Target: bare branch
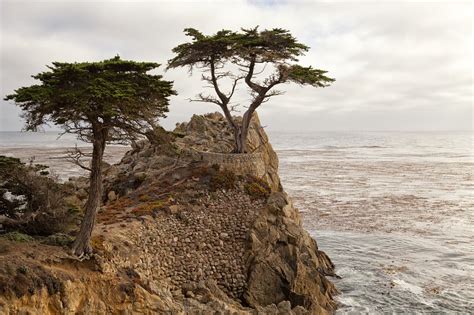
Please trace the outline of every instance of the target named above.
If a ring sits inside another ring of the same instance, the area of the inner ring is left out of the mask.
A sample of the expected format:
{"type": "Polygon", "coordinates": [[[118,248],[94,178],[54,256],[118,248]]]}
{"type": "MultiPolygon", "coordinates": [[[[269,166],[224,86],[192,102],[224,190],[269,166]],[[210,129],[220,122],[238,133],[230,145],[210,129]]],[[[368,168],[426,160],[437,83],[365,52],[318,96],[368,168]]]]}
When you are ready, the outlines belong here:
{"type": "Polygon", "coordinates": [[[81,160],[81,158],[86,157],[92,157],[92,154],[85,153],[81,150],[75,145],[74,149],[70,150],[68,150],[66,156],[66,160],[67,160],[73,163],[83,169],[88,171],[92,171],[93,170],[89,167],[85,166],[81,160]]]}
{"type": "Polygon", "coordinates": [[[250,67],[250,63],[246,64],[244,64],[238,61],[240,60],[236,58],[234,59],[233,59],[232,63],[240,67],[244,68],[248,68],[250,67]]]}
{"type": "Polygon", "coordinates": [[[227,72],[219,73],[216,72],[215,76],[217,80],[218,80],[225,77],[232,77],[232,73],[229,71],[225,71],[227,72]]]}
{"type": "Polygon", "coordinates": [[[253,56],[250,61],[248,72],[245,78],[245,81],[248,86],[254,91],[258,93],[261,93],[263,89],[263,87],[259,85],[252,81],[252,77],[253,78],[256,60],[256,58],[257,57],[253,56]]]}
{"type": "Polygon", "coordinates": [[[212,78],[209,76],[207,76],[204,74],[201,75],[201,80],[208,82],[212,84],[212,78]]]}
{"type": "Polygon", "coordinates": [[[241,105],[239,104],[234,104],[236,105],[231,105],[230,110],[230,112],[240,112],[240,110],[235,109],[241,105]]]}
{"type": "Polygon", "coordinates": [[[232,88],[230,94],[226,97],[230,100],[234,93],[235,92],[238,81],[245,78],[244,76],[239,76],[241,77],[236,77],[234,80],[232,88]]]}
{"type": "Polygon", "coordinates": [[[212,103],[216,104],[220,106],[223,106],[222,102],[216,98],[210,95],[205,95],[201,93],[196,96],[198,98],[194,99],[187,99],[191,102],[203,102],[212,103]]]}
{"type": "Polygon", "coordinates": [[[215,71],[216,67],[213,61],[210,65],[211,75],[211,80],[213,84],[215,90],[217,94],[220,99],[222,104],[226,104],[230,101],[229,100],[225,94],[221,92],[218,85],[215,71]]]}
{"type": "Polygon", "coordinates": [[[267,64],[266,62],[262,70],[258,72],[254,73],[254,75],[258,75],[264,72],[267,66],[267,64]]]}
{"type": "Polygon", "coordinates": [[[273,96],[276,96],[284,94],[284,91],[276,90],[272,90],[274,91],[271,91],[264,96],[264,99],[267,99],[273,96]]]}

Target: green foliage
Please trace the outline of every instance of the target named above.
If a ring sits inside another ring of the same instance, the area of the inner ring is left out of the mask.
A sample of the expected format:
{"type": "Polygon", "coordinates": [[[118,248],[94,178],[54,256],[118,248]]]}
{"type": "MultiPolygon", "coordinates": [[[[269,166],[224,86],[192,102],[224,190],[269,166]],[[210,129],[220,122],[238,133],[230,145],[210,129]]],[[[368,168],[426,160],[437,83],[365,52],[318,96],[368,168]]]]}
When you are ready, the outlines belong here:
{"type": "Polygon", "coordinates": [[[16,158],[3,156],[0,156],[0,215],[4,215],[8,217],[14,217],[21,213],[22,214],[27,212],[36,211],[43,205],[47,203],[45,199],[49,188],[55,190],[59,188],[50,178],[44,176],[47,166],[33,164],[27,165],[16,158]]]}
{"type": "Polygon", "coordinates": [[[160,65],[153,62],[139,62],[124,60],[118,57],[98,62],[89,62],[73,63],[53,62],[48,71],[32,76],[41,83],[17,89],[14,94],[5,96],[5,100],[13,100],[24,112],[27,130],[36,130],[40,125],[49,122],[62,126],[67,132],[76,133],[84,141],[92,141],[94,126],[99,126],[95,130],[108,130],[107,141],[123,141],[132,138],[144,128],[148,129],[153,126],[158,118],[163,117],[168,110],[168,97],[177,93],[172,88],[172,82],[162,80],[162,76],[146,73],[156,68],[160,65]]]}
{"type": "Polygon", "coordinates": [[[192,69],[193,66],[200,63],[207,64],[213,61],[217,61],[232,57],[234,53],[233,47],[235,46],[235,41],[238,37],[236,33],[226,30],[219,31],[215,35],[207,36],[192,28],[188,28],[184,30],[186,35],[192,37],[193,41],[190,43],[184,43],[176,47],[172,51],[178,55],[169,61],[168,68],[172,68],[188,66],[192,69]]]}
{"type": "MultiPolygon", "coordinates": [[[[309,47],[301,43],[286,30],[278,28],[260,31],[256,27],[252,29],[242,29],[239,33],[228,30],[222,30],[213,35],[204,35],[200,32],[191,28],[185,29],[185,33],[192,38],[191,42],[181,44],[172,50],[177,55],[168,62],[168,68],[187,67],[191,69],[195,66],[202,67],[207,67],[213,64],[217,66],[220,63],[230,62],[237,65],[248,64],[260,64],[269,63],[277,66],[273,80],[278,80],[280,84],[289,81],[301,84],[308,84],[315,87],[324,87],[335,80],[325,76],[326,71],[292,64],[288,63],[298,61],[298,57],[308,51],[309,47]]],[[[267,81],[271,84],[272,79],[267,81]]]]}
{"type": "Polygon", "coordinates": [[[237,176],[231,171],[226,169],[220,170],[211,169],[211,173],[209,185],[210,189],[213,191],[220,189],[230,190],[231,189],[235,188],[237,179],[237,176]]]}
{"type": "Polygon", "coordinates": [[[8,95],[4,99],[14,101],[23,111],[27,130],[36,130],[39,126],[49,122],[62,126],[69,133],[75,133],[81,140],[93,143],[91,166],[87,167],[81,163],[80,158],[83,154],[80,150],[70,157],[79,166],[91,172],[89,196],[86,204],[85,215],[73,251],[79,256],[90,251],[90,237],[94,223],[94,218],[102,191],[101,183],[102,179],[101,165],[106,144],[112,142],[126,143],[156,128],[159,119],[168,111],[169,97],[177,93],[172,88],[172,82],[162,80],[162,76],[147,73],[160,65],[153,62],[139,62],[123,60],[118,56],[113,58],[98,62],[66,63],[54,61],[47,71],[32,76],[41,83],[16,89],[14,94],[8,95]]]}
{"type": "Polygon", "coordinates": [[[257,199],[266,199],[270,196],[271,190],[271,189],[266,181],[262,179],[255,177],[252,176],[247,178],[247,182],[243,185],[246,191],[252,198],[257,199]]]}
{"type": "Polygon", "coordinates": [[[256,27],[251,29],[242,29],[236,32],[228,30],[222,30],[213,35],[205,35],[195,29],[189,28],[185,30],[186,35],[191,36],[191,41],[179,45],[173,49],[175,57],[168,61],[168,68],[187,67],[190,72],[196,67],[203,71],[202,80],[207,82],[215,91],[215,95],[198,94],[194,101],[213,103],[221,107],[228,122],[234,133],[235,144],[234,153],[245,153],[247,136],[251,118],[253,114],[261,104],[265,103],[270,97],[282,94],[284,92],[274,89],[277,85],[290,82],[317,87],[326,87],[335,80],[325,75],[327,71],[297,65],[298,58],[308,51],[309,47],[301,43],[287,30],[279,28],[267,29],[260,31],[256,27]],[[242,79],[250,90],[250,102],[241,122],[234,119],[231,112],[239,104],[232,104],[232,97],[242,79]],[[224,91],[220,82],[223,78],[232,83],[229,91],[224,91]]]}
{"type": "Polygon", "coordinates": [[[49,245],[58,246],[67,246],[72,244],[74,240],[74,238],[69,235],[62,233],[57,233],[47,237],[43,242],[44,243],[49,245]]]}
{"type": "Polygon", "coordinates": [[[303,44],[298,42],[296,38],[291,35],[289,31],[280,28],[276,28],[269,30],[258,31],[257,27],[250,29],[242,29],[242,32],[237,35],[239,35],[236,47],[236,52],[239,53],[241,58],[248,60],[252,59],[254,55],[258,58],[258,62],[284,62],[289,60],[294,61],[298,61],[297,57],[302,55],[309,50],[309,47],[303,44]]]}
{"type": "Polygon", "coordinates": [[[20,159],[12,157],[8,157],[6,156],[0,155],[0,174],[5,174],[5,173],[13,168],[16,168],[24,165],[26,163],[21,162],[20,159]]]}
{"type": "Polygon", "coordinates": [[[227,60],[236,63],[256,57],[258,58],[258,62],[284,62],[288,60],[297,61],[297,57],[304,54],[310,47],[300,43],[286,30],[277,28],[269,30],[258,31],[258,28],[250,29],[243,29],[239,32],[235,32],[228,30],[222,30],[213,35],[204,35],[200,32],[192,28],[188,28],[184,30],[186,35],[192,37],[192,42],[179,45],[172,50],[177,55],[169,61],[168,68],[187,66],[191,67],[200,63],[209,63],[213,61],[222,61],[227,60]]]}
{"type": "Polygon", "coordinates": [[[3,235],[1,236],[11,241],[20,242],[26,242],[33,241],[34,239],[34,238],[26,234],[15,231],[14,232],[10,232],[3,235]]]}
{"type": "Polygon", "coordinates": [[[325,76],[326,71],[312,68],[311,66],[307,67],[303,67],[298,65],[292,65],[283,69],[280,71],[285,72],[286,70],[286,75],[289,81],[302,85],[310,85],[316,87],[327,87],[330,83],[336,81],[333,79],[325,76]]]}
{"type": "Polygon", "coordinates": [[[72,206],[66,197],[69,193],[67,186],[57,183],[49,177],[43,175],[47,167],[43,165],[26,164],[15,158],[0,156],[0,216],[5,216],[6,220],[3,224],[4,228],[8,231],[16,230],[35,235],[49,235],[67,229],[69,224],[73,221],[75,215],[68,210],[72,206]]]}

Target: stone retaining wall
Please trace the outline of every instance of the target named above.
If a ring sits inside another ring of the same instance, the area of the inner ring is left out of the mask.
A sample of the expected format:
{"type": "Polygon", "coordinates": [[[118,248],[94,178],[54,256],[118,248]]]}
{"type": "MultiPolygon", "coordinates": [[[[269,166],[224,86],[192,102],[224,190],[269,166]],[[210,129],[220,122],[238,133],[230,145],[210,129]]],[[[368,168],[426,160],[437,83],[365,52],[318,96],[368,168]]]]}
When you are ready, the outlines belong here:
{"type": "Polygon", "coordinates": [[[230,170],[239,175],[251,174],[258,177],[263,177],[266,172],[265,161],[262,153],[231,154],[210,152],[197,151],[193,151],[193,156],[197,159],[203,161],[209,162],[211,164],[215,164],[219,165],[224,168],[230,170]]]}
{"type": "Polygon", "coordinates": [[[172,291],[181,289],[185,284],[196,283],[202,280],[214,280],[223,291],[229,296],[240,300],[246,288],[246,277],[247,273],[245,261],[249,232],[258,214],[265,205],[263,200],[251,200],[247,194],[236,191],[221,192],[217,190],[212,197],[205,197],[199,200],[200,206],[177,206],[176,213],[172,214],[162,213],[155,218],[145,221],[126,235],[127,241],[134,245],[129,248],[135,252],[127,255],[113,255],[109,258],[112,266],[119,268],[130,267],[140,275],[142,279],[160,284],[163,288],[166,282],[172,291]]]}

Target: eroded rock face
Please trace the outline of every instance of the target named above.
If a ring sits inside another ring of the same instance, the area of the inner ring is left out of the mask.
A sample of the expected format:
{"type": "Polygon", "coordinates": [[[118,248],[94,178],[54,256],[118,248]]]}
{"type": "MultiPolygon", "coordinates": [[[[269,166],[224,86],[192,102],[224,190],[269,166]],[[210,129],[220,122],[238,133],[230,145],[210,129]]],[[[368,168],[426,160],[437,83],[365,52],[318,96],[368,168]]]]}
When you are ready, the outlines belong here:
{"type": "MultiPolygon", "coordinates": [[[[143,183],[149,182],[157,178],[161,174],[171,168],[185,165],[193,161],[200,160],[206,161],[210,164],[217,164],[229,168],[234,172],[244,174],[251,174],[264,179],[273,191],[278,191],[282,190],[278,173],[278,158],[270,143],[267,135],[261,126],[256,112],[253,117],[249,128],[248,145],[251,154],[226,154],[233,150],[233,134],[222,114],[217,112],[205,115],[194,115],[188,123],[178,124],[174,131],[175,138],[172,145],[155,146],[145,139],[132,144],[132,149],[125,154],[120,163],[108,167],[104,173],[104,202],[126,194],[134,190],[143,183]]],[[[78,186],[78,196],[84,201],[87,197],[87,179],[79,178],[74,181],[74,185],[78,186]]]]}
{"type": "MultiPolygon", "coordinates": [[[[247,173],[253,169],[243,163],[242,170],[229,168],[224,161],[199,159],[199,152],[224,153],[232,150],[232,136],[221,114],[216,113],[203,116],[194,116],[190,122],[178,125],[175,132],[181,135],[165,151],[145,141],[135,144],[118,165],[112,166],[106,170],[104,206],[99,215],[92,242],[96,253],[92,261],[76,262],[64,249],[38,244],[16,253],[16,261],[28,262],[32,270],[39,265],[61,284],[58,292],[49,293],[44,289],[30,291],[26,287],[21,295],[15,295],[11,289],[0,293],[0,312],[13,314],[24,313],[35,308],[45,314],[102,313],[118,313],[205,314],[219,312],[233,314],[324,314],[333,312],[335,308],[333,297],[337,290],[325,276],[334,274],[334,267],[329,258],[317,248],[317,244],[302,227],[299,213],[281,187],[278,175],[278,159],[255,115],[249,135],[249,147],[257,153],[262,174],[247,173]],[[33,251],[47,251],[61,253],[53,263],[46,257],[41,258],[28,256],[33,251]]],[[[3,277],[2,270],[11,270],[0,263],[0,281],[3,277]]]]}
{"type": "Polygon", "coordinates": [[[245,294],[245,301],[252,306],[275,304],[285,301],[289,301],[293,307],[301,306],[316,314],[329,312],[336,307],[332,296],[337,292],[333,284],[328,281],[325,276],[334,274],[334,266],[325,253],[318,250],[316,243],[302,227],[299,213],[292,205],[286,194],[282,192],[275,192],[268,198],[267,205],[262,211],[254,223],[249,239],[251,249],[248,262],[248,271],[247,290],[245,294]]]}
{"type": "MultiPolygon", "coordinates": [[[[178,145],[182,148],[192,149],[203,152],[222,153],[230,153],[233,149],[233,133],[227,122],[222,114],[217,112],[205,115],[195,115],[191,118],[190,122],[178,124],[174,132],[183,136],[177,140],[178,145]]],[[[278,173],[278,158],[269,141],[268,137],[260,123],[257,113],[254,113],[249,127],[248,140],[248,147],[249,153],[259,154],[262,160],[254,163],[262,162],[263,173],[263,177],[269,184],[272,189],[276,191],[281,189],[278,173]]],[[[240,118],[236,117],[236,121],[240,122],[240,118]]]]}

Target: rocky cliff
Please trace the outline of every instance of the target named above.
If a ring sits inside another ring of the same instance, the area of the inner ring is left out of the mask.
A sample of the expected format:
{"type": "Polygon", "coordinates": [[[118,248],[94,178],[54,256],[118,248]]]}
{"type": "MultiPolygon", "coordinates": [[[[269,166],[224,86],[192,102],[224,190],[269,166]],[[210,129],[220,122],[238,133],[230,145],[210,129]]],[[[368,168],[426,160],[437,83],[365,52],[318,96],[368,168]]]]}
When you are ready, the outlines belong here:
{"type": "MultiPolygon", "coordinates": [[[[316,243],[302,227],[299,213],[281,187],[278,175],[278,160],[256,116],[252,122],[249,139],[252,155],[228,155],[232,147],[231,135],[222,116],[216,113],[203,116],[194,116],[191,121],[177,126],[171,146],[169,140],[153,143],[145,141],[135,144],[118,165],[111,166],[106,171],[104,204],[93,237],[93,246],[96,254],[89,260],[79,261],[69,255],[67,249],[34,241],[22,242],[0,239],[0,312],[10,314],[27,313],[58,314],[89,313],[228,314],[324,314],[333,312],[335,288],[326,276],[333,275],[333,266],[329,258],[319,250],[316,243]]],[[[88,195],[83,180],[76,180],[78,199],[88,195]]]]}

